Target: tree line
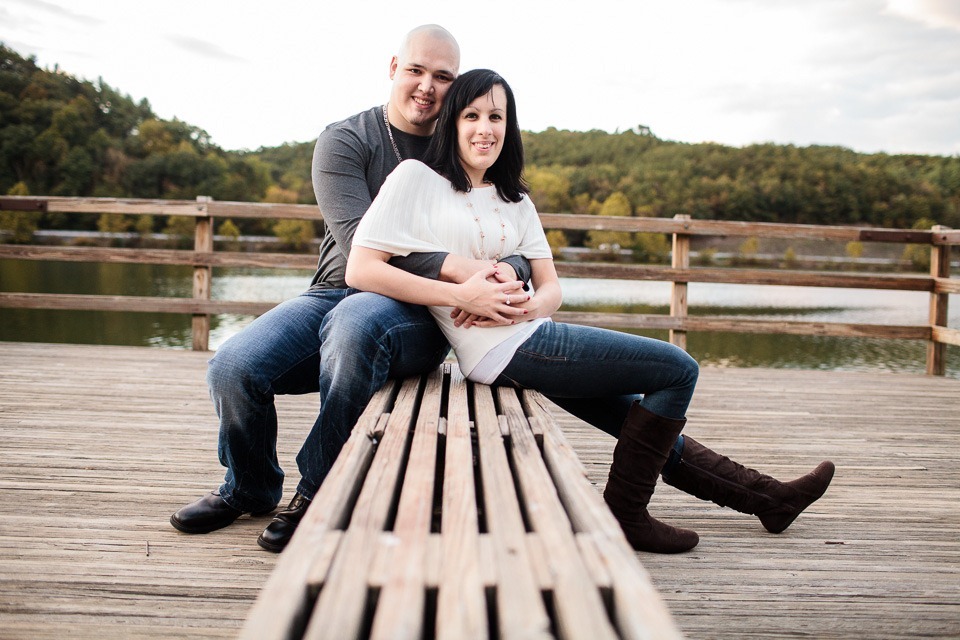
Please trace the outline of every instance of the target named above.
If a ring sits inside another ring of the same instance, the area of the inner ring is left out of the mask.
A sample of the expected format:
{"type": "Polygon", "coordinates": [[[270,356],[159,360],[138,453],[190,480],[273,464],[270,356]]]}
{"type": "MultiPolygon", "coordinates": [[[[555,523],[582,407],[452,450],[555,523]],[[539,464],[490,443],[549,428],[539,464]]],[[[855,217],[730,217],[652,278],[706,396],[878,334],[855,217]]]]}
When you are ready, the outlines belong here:
{"type": "MultiPolygon", "coordinates": [[[[556,130],[523,133],[532,196],[540,211],[603,215],[671,217],[681,213],[704,219],[820,224],[847,224],[905,228],[942,224],[956,228],[960,223],[960,156],[862,154],[842,147],[759,144],[738,148],[709,143],[691,144],[659,139],[646,127],[620,132],[556,130]]],[[[56,67],[48,71],[0,42],[0,190],[1,194],[192,199],[201,194],[220,200],[264,202],[315,203],[309,176],[313,140],[250,151],[226,151],[212,142],[206,130],[183,121],[158,118],[145,98],[137,102],[99,78],[96,82],[76,78],[56,67]]],[[[630,234],[608,235],[593,233],[551,238],[557,243],[638,246],[630,234]]],[[[48,214],[39,224],[45,227],[109,225],[104,220],[70,221],[48,214]]],[[[244,234],[275,233],[258,220],[239,220],[231,227],[244,234]]],[[[297,222],[285,231],[306,239],[316,228],[297,222]]],[[[138,221],[140,231],[157,230],[163,221],[138,221]]],[[[9,228],[12,214],[6,213],[3,224],[9,228]]]]}

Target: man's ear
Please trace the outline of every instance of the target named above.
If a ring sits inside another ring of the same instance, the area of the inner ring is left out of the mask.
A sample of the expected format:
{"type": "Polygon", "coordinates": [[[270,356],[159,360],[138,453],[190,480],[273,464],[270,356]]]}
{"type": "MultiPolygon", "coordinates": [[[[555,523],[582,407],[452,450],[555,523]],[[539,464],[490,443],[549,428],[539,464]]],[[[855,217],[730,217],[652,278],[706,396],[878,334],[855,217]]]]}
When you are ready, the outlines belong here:
{"type": "Polygon", "coordinates": [[[389,70],[389,79],[393,81],[398,65],[398,56],[393,56],[390,63],[389,70]]]}

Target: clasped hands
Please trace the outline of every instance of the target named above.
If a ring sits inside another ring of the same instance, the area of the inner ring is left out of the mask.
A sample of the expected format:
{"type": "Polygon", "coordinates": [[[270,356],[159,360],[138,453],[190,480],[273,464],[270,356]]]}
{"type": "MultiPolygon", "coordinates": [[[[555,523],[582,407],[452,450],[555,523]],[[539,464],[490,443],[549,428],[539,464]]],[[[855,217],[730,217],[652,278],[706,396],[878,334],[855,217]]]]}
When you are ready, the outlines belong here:
{"type": "Polygon", "coordinates": [[[510,265],[505,263],[496,263],[479,270],[458,286],[458,305],[450,314],[455,326],[468,328],[472,326],[487,327],[506,325],[529,319],[531,310],[530,305],[531,296],[523,288],[523,282],[516,279],[516,273],[510,265]]]}

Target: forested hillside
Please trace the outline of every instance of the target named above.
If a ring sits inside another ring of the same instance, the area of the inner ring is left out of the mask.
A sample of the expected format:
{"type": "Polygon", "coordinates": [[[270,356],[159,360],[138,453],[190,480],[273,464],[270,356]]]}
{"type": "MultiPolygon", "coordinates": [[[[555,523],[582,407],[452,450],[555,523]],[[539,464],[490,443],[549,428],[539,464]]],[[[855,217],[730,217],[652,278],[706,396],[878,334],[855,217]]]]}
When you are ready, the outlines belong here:
{"type": "MultiPolygon", "coordinates": [[[[840,147],[807,147],[767,144],[736,148],[713,144],[687,144],[662,140],[643,129],[618,133],[549,130],[539,133],[524,132],[529,179],[539,211],[612,215],[669,216],[684,212],[696,218],[822,224],[864,224],[892,227],[938,224],[960,227],[960,157],[912,156],[858,153],[840,147]]],[[[65,71],[44,69],[0,43],[0,194],[165,198],[192,198],[202,194],[221,200],[313,203],[309,169],[313,140],[243,153],[219,148],[202,128],[185,122],[158,118],[145,98],[138,103],[101,80],[78,80],[65,71]]]]}

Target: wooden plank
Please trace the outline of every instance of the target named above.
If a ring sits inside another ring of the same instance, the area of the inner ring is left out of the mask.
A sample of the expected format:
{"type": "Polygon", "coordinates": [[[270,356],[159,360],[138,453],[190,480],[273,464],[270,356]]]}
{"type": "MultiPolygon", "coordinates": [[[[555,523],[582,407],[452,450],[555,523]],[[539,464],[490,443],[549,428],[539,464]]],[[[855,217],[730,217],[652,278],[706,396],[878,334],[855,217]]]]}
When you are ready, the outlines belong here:
{"type": "Polygon", "coordinates": [[[736,316],[689,316],[685,318],[675,318],[665,315],[619,313],[571,312],[559,311],[553,316],[556,321],[594,326],[625,329],[663,329],[695,331],[724,331],[738,333],[749,333],[859,337],[922,340],[929,339],[931,328],[927,326],[785,321],[777,320],[751,320],[736,316]]]}
{"type": "Polygon", "coordinates": [[[692,282],[785,286],[856,288],[929,292],[934,289],[935,282],[929,275],[907,274],[875,274],[835,273],[815,271],[797,271],[773,269],[754,269],[719,267],[693,267],[686,269],[676,269],[666,266],[602,263],[570,262],[557,262],[556,267],[561,277],[634,280],[641,281],[692,282]]]}
{"type": "Polygon", "coordinates": [[[342,530],[358,495],[374,456],[375,446],[372,436],[378,422],[382,420],[396,384],[391,382],[375,394],[353,430],[336,462],[320,488],[311,505],[253,607],[241,633],[241,639],[287,638],[299,635],[306,623],[313,595],[310,585],[322,584],[330,563],[329,543],[325,539],[328,532],[342,530]]]}
{"type": "Polygon", "coordinates": [[[847,226],[790,224],[707,220],[683,220],[643,217],[620,217],[542,213],[540,217],[544,227],[550,229],[589,230],[599,230],[698,235],[772,238],[804,238],[847,242],[852,241],[931,244],[933,232],[918,230],[877,229],[847,226]]]}
{"type": "Polygon", "coordinates": [[[366,612],[369,603],[369,573],[373,564],[373,550],[377,548],[378,541],[394,509],[405,453],[410,436],[411,418],[419,401],[420,379],[407,379],[401,383],[400,390],[385,426],[345,532],[303,635],[306,640],[350,638],[357,637],[367,625],[366,612]]]}
{"type": "Polygon", "coordinates": [[[941,277],[943,278],[937,278],[933,293],[944,294],[953,294],[960,293],[960,278],[941,277]]]}
{"type": "Polygon", "coordinates": [[[505,446],[491,388],[485,385],[474,385],[474,413],[477,432],[480,468],[484,500],[486,525],[491,540],[497,579],[496,602],[500,638],[550,638],[550,620],[544,605],[532,561],[528,552],[528,541],[505,446]]]}
{"type": "MultiPolygon", "coordinates": [[[[781,535],[769,535],[754,518],[703,502],[661,483],[655,495],[657,514],[701,534],[700,546],[686,555],[638,554],[680,629],[689,638],[770,638],[787,636],[852,640],[863,638],[960,637],[960,466],[956,442],[960,429],[960,379],[873,371],[852,372],[703,366],[685,431],[697,440],[745,464],[784,479],[804,474],[826,457],[837,463],[838,472],[827,494],[781,535]]],[[[245,516],[226,529],[200,536],[181,535],[168,524],[170,513],[218,485],[224,474],[216,459],[217,423],[203,379],[209,355],[184,350],[0,342],[0,513],[0,635],[10,639],[148,637],[235,638],[275,566],[299,562],[300,553],[268,554],[255,541],[269,519],[245,516]]],[[[279,396],[279,459],[287,472],[284,505],[297,485],[295,454],[315,418],[317,396],[279,396]]],[[[614,440],[551,405],[554,415],[598,493],[606,480],[614,440]]],[[[490,571],[481,569],[481,582],[492,586],[490,571]]],[[[439,547],[438,533],[428,543],[439,547]]]]}
{"type": "MultiPolygon", "coordinates": [[[[424,631],[424,617],[427,583],[427,549],[433,515],[434,482],[436,470],[438,433],[444,377],[444,370],[438,370],[428,377],[419,411],[415,418],[415,428],[393,530],[388,545],[399,552],[392,554],[385,578],[379,585],[381,589],[370,637],[399,640],[422,638],[424,631]]],[[[449,376],[450,364],[443,367],[449,376]]]]}
{"type": "Polygon", "coordinates": [[[317,260],[314,254],[293,254],[283,253],[218,251],[209,254],[187,250],[59,246],[26,245],[0,245],[0,258],[30,260],[49,260],[54,261],[154,264],[222,267],[260,267],[267,268],[315,270],[317,260]]]}
{"type": "Polygon", "coordinates": [[[189,298],[137,296],[115,296],[68,294],[9,293],[0,292],[0,308],[109,311],[190,314],[217,314],[230,313],[244,315],[259,315],[275,307],[277,302],[252,302],[213,300],[201,300],[189,298]]]}
{"type": "Polygon", "coordinates": [[[615,518],[586,479],[586,471],[554,420],[542,395],[533,391],[524,391],[523,404],[531,422],[538,422],[542,426],[544,458],[559,495],[574,527],[583,539],[581,546],[586,546],[596,552],[596,562],[609,573],[613,600],[614,617],[621,637],[632,639],[678,639],[682,637],[662,599],[625,538],[615,518]]]}
{"type": "MultiPolygon", "coordinates": [[[[748,320],[738,317],[689,316],[684,319],[663,315],[580,312],[561,312],[554,314],[555,320],[569,323],[625,329],[673,329],[691,331],[727,331],[737,333],[753,333],[924,340],[931,339],[931,328],[924,326],[761,320],[748,320]]],[[[272,302],[248,302],[213,300],[196,300],[191,298],[58,294],[0,293],[0,308],[61,309],[193,314],[200,313],[214,314],[231,313],[246,315],[260,315],[277,305],[272,302]]]]}
{"type": "Polygon", "coordinates": [[[208,206],[209,214],[218,218],[241,218],[322,220],[322,215],[317,205],[274,203],[261,203],[222,201],[211,201],[208,206]]]}
{"type": "Polygon", "coordinates": [[[579,555],[573,529],[561,503],[520,404],[515,390],[501,387],[497,389],[501,410],[510,423],[511,447],[518,483],[531,526],[540,536],[554,581],[553,599],[555,603],[556,627],[561,638],[580,638],[589,639],[616,638],[616,633],[608,617],[598,589],[579,555]]]}
{"type": "Polygon", "coordinates": [[[439,640],[466,638],[484,639],[489,637],[485,597],[479,565],[479,528],[473,470],[474,468],[466,384],[457,367],[451,373],[446,436],[443,484],[441,535],[442,553],[441,574],[438,586],[436,636],[439,640]]]}
{"type": "MultiPolygon", "coordinates": [[[[196,218],[194,249],[198,254],[212,254],[214,249],[214,238],[213,219],[209,217],[196,218]]],[[[208,351],[209,339],[211,321],[210,314],[193,314],[191,326],[192,340],[192,350],[197,351],[208,351]]],[[[193,299],[206,301],[211,299],[212,281],[212,268],[208,266],[194,266],[193,273],[193,299]]],[[[197,199],[199,204],[205,204],[210,199],[202,196],[197,199]]]]}
{"type": "Polygon", "coordinates": [[[114,213],[132,215],[171,215],[195,217],[208,215],[204,204],[189,200],[159,200],[124,198],[83,198],[61,197],[47,197],[47,210],[51,212],[70,213],[114,213]]]}
{"type": "MultiPolygon", "coordinates": [[[[688,282],[674,281],[671,285],[671,292],[669,313],[671,317],[683,319],[688,316],[688,282]]],[[[690,235],[676,233],[672,237],[671,268],[676,269],[687,269],[690,265],[690,235]]],[[[671,329],[669,333],[669,342],[685,350],[687,346],[687,336],[686,331],[671,329]]],[[[690,215],[679,215],[674,218],[679,221],[690,221],[690,215]]]]}
{"type": "Polygon", "coordinates": [[[932,338],[936,341],[947,344],[956,346],[960,346],[960,330],[943,327],[931,327],[932,338]]]}

